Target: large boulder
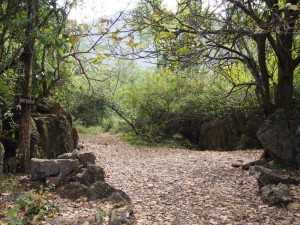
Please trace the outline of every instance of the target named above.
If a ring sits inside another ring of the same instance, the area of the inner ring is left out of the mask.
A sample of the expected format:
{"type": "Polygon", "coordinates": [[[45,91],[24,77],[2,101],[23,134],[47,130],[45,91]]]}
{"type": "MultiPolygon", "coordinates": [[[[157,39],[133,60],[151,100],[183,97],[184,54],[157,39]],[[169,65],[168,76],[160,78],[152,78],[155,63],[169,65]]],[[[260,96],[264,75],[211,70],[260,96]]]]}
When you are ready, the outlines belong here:
{"type": "MultiPolygon", "coordinates": [[[[44,98],[37,101],[37,106],[32,108],[32,117],[30,127],[31,127],[30,142],[31,158],[55,158],[59,155],[70,152],[77,147],[79,138],[76,130],[73,125],[71,116],[62,109],[59,103],[50,98],[44,98]]],[[[3,121],[3,134],[0,140],[3,144],[5,149],[5,157],[4,164],[7,171],[5,172],[15,172],[17,168],[18,157],[17,147],[18,149],[18,134],[21,115],[20,106],[16,106],[12,111],[13,113],[11,117],[3,121]]]]}
{"type": "Polygon", "coordinates": [[[72,126],[72,124],[64,114],[33,114],[33,119],[36,124],[37,130],[40,136],[39,142],[39,146],[43,151],[44,156],[48,158],[57,158],[57,156],[67,152],[70,152],[76,148],[78,142],[77,138],[73,139],[76,136],[75,131],[72,126]]]}
{"type": "Polygon", "coordinates": [[[43,98],[39,100],[38,99],[36,106],[35,111],[42,114],[65,114],[65,112],[59,103],[54,100],[55,99],[49,98],[43,98]]]}
{"type": "MultiPolygon", "coordinates": [[[[196,130],[199,130],[199,134],[197,144],[200,149],[226,150],[245,149],[254,149],[261,148],[261,144],[257,138],[256,133],[260,125],[263,120],[263,114],[258,110],[248,114],[240,113],[230,115],[221,119],[211,121],[207,121],[200,123],[200,127],[196,130]]],[[[188,131],[186,130],[183,136],[189,137],[194,135],[188,136],[188,131]]],[[[192,139],[191,141],[195,143],[192,139]]]]}
{"type": "Polygon", "coordinates": [[[234,128],[234,127],[229,126],[233,124],[229,123],[226,123],[229,121],[225,120],[222,120],[224,121],[209,122],[202,125],[200,133],[199,142],[199,147],[202,149],[214,149],[218,150],[235,149],[238,147],[239,143],[239,135],[234,128]]]}
{"type": "Polygon", "coordinates": [[[300,121],[294,120],[289,120],[286,114],[283,109],[279,109],[276,111],[267,118],[257,132],[257,135],[264,148],[265,156],[277,160],[282,166],[287,167],[300,167],[300,121]]]}

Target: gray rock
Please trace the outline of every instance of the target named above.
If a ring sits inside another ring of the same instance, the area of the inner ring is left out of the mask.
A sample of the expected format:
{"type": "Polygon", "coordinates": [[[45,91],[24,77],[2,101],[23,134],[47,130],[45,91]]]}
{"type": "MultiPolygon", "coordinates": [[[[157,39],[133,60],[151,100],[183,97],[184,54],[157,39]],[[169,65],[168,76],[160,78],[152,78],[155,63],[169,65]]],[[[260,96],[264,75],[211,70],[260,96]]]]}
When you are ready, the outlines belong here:
{"type": "Polygon", "coordinates": [[[285,204],[286,204],[292,201],[292,195],[290,190],[288,186],[280,183],[281,184],[275,185],[268,185],[264,186],[261,190],[261,199],[266,203],[270,205],[285,204]]]}
{"type": "Polygon", "coordinates": [[[33,118],[36,124],[39,135],[40,135],[39,146],[43,151],[43,154],[48,158],[57,158],[57,156],[67,152],[71,152],[76,146],[74,145],[75,141],[73,138],[73,129],[72,124],[64,114],[48,114],[44,115],[38,114],[32,114],[33,118]]]}
{"type": "Polygon", "coordinates": [[[76,181],[89,187],[90,186],[96,182],[99,181],[105,182],[105,173],[103,169],[103,168],[100,167],[92,164],[88,164],[87,167],[88,168],[84,168],[82,173],[80,173],[76,174],[75,179],[76,181]]]}
{"type": "Polygon", "coordinates": [[[124,205],[124,206],[112,209],[110,214],[109,217],[109,225],[129,225],[134,224],[133,210],[131,205],[124,205]]]}
{"type": "Polygon", "coordinates": [[[79,161],[75,159],[56,159],[58,160],[53,160],[56,161],[59,165],[59,175],[61,178],[62,185],[70,182],[74,178],[76,169],[79,165],[79,161]]]}
{"type": "Polygon", "coordinates": [[[285,176],[277,174],[276,172],[270,169],[266,168],[265,167],[256,165],[254,168],[255,171],[253,171],[253,168],[251,168],[252,172],[256,178],[258,182],[259,186],[260,189],[265,186],[270,184],[274,184],[276,185],[280,183],[287,184],[298,184],[300,183],[300,179],[299,178],[295,178],[288,176],[285,175],[285,176]]]}
{"type": "Polygon", "coordinates": [[[249,174],[253,176],[255,176],[256,170],[255,171],[255,166],[250,166],[249,169],[249,174]]]}
{"type": "Polygon", "coordinates": [[[76,149],[71,153],[66,153],[58,156],[58,159],[78,159],[82,165],[83,164],[86,167],[88,163],[95,164],[96,158],[95,154],[92,152],[80,152],[80,151],[76,149]]]}
{"type": "Polygon", "coordinates": [[[14,156],[10,157],[4,158],[3,167],[3,171],[7,173],[16,173],[17,171],[17,158],[14,156]]]}
{"type": "Polygon", "coordinates": [[[54,160],[40,159],[36,158],[32,158],[31,161],[31,166],[30,164],[31,169],[30,174],[31,172],[31,180],[41,180],[46,178],[47,177],[53,177],[58,175],[60,171],[59,170],[59,166],[58,166],[56,161],[54,160]]]}
{"type": "Polygon", "coordinates": [[[92,199],[103,199],[108,198],[110,197],[112,193],[116,191],[117,190],[105,182],[99,181],[90,187],[90,188],[93,193],[93,195],[92,199]]]}
{"type": "Polygon", "coordinates": [[[71,156],[73,156],[72,153],[65,153],[60,155],[56,158],[61,159],[75,159],[71,156]]]}
{"type": "MultiPolygon", "coordinates": [[[[32,109],[31,120],[30,127],[31,125],[30,144],[31,157],[36,158],[45,158],[52,159],[64,153],[70,152],[77,147],[79,138],[76,130],[73,126],[72,118],[70,114],[66,113],[57,102],[50,98],[42,99],[37,102],[37,107],[32,109]]],[[[19,127],[21,115],[20,107],[16,107],[13,110],[14,114],[13,118],[16,128],[13,134],[9,125],[10,121],[9,120],[3,121],[5,126],[3,126],[4,129],[1,135],[1,141],[5,148],[5,158],[14,157],[16,156],[18,145],[18,140],[11,136],[16,133],[16,138],[18,138],[19,127]]]]}
{"type": "Polygon", "coordinates": [[[259,147],[260,145],[259,141],[253,138],[252,138],[245,134],[241,134],[240,139],[241,150],[242,149],[254,149],[259,147]]]}
{"type": "Polygon", "coordinates": [[[74,172],[78,166],[79,164],[78,160],[68,159],[60,159],[54,160],[40,159],[35,158],[31,159],[31,180],[43,180],[47,178],[45,177],[60,177],[62,183],[66,183],[71,181],[72,177],[75,175],[74,172]]]}
{"type": "Polygon", "coordinates": [[[257,165],[261,165],[261,166],[266,164],[267,163],[266,160],[254,160],[256,161],[250,160],[248,160],[244,162],[241,164],[242,169],[247,170],[249,169],[249,167],[257,165]]]}
{"type": "Polygon", "coordinates": [[[51,186],[58,187],[61,185],[61,178],[59,177],[46,177],[46,182],[45,182],[47,186],[51,186]]]}
{"type": "Polygon", "coordinates": [[[268,117],[268,119],[264,121],[262,125],[257,132],[257,136],[262,144],[265,152],[265,156],[270,158],[275,159],[284,167],[294,167],[298,166],[300,169],[300,164],[296,160],[298,154],[295,147],[299,145],[299,138],[296,130],[300,123],[294,122],[289,121],[288,118],[282,109],[278,109],[278,110],[268,117]]]}
{"type": "Polygon", "coordinates": [[[86,197],[91,198],[92,195],[93,197],[93,191],[92,193],[91,189],[84,185],[77,182],[72,182],[61,186],[56,190],[59,195],[64,198],[77,199],[81,197],[86,197]]]}
{"type": "Polygon", "coordinates": [[[78,158],[80,162],[86,164],[88,163],[95,164],[96,160],[96,157],[94,153],[92,152],[81,152],[78,154],[78,158]]]}

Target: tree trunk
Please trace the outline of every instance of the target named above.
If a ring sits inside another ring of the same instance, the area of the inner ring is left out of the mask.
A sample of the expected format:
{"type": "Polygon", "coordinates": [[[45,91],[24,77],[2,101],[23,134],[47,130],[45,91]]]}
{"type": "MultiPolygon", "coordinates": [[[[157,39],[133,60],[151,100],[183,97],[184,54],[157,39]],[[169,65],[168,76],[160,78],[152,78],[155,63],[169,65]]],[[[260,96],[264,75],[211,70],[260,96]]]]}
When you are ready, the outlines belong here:
{"type": "MultiPolygon", "coordinates": [[[[26,41],[24,44],[24,51],[22,59],[24,64],[24,82],[23,86],[22,97],[27,98],[31,97],[33,66],[33,56],[34,40],[32,32],[35,24],[35,7],[34,0],[27,0],[27,15],[28,21],[25,36],[26,34],[26,41]]],[[[21,167],[27,174],[30,170],[30,130],[31,110],[31,106],[28,104],[22,104],[21,119],[19,138],[19,149],[22,153],[21,167]]]]}
{"type": "Polygon", "coordinates": [[[284,62],[284,64],[280,63],[279,62],[278,69],[278,83],[276,87],[275,100],[275,102],[276,108],[280,108],[284,109],[287,114],[288,115],[289,115],[292,109],[293,91],[293,66],[288,62],[284,62]]]}

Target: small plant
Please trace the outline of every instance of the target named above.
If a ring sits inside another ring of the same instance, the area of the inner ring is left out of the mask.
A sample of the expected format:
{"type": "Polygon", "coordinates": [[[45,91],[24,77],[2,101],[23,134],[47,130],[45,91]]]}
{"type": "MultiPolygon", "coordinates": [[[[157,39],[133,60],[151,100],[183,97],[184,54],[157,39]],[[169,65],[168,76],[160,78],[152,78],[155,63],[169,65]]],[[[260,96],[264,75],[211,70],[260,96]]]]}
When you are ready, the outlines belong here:
{"type": "Polygon", "coordinates": [[[98,222],[102,224],[103,223],[108,221],[109,219],[107,214],[106,211],[105,212],[102,208],[98,207],[100,208],[97,208],[97,213],[96,213],[98,221],[98,222]]]}
{"type": "Polygon", "coordinates": [[[11,224],[22,224],[27,223],[34,219],[35,221],[39,221],[46,216],[53,214],[57,211],[57,210],[54,204],[49,203],[45,198],[46,198],[46,192],[41,192],[39,193],[33,190],[26,192],[19,196],[16,201],[17,206],[14,208],[8,211],[8,216],[11,220],[11,224]]]}
{"type": "Polygon", "coordinates": [[[9,175],[5,175],[3,180],[0,183],[0,193],[9,192],[14,192],[20,188],[20,184],[16,178],[16,176],[12,174],[7,174],[9,175]]]}
{"type": "Polygon", "coordinates": [[[18,126],[17,123],[14,122],[13,117],[14,114],[10,111],[7,111],[4,115],[4,119],[7,120],[11,121],[9,123],[11,135],[12,139],[15,139],[16,137],[16,131],[18,126]]]}

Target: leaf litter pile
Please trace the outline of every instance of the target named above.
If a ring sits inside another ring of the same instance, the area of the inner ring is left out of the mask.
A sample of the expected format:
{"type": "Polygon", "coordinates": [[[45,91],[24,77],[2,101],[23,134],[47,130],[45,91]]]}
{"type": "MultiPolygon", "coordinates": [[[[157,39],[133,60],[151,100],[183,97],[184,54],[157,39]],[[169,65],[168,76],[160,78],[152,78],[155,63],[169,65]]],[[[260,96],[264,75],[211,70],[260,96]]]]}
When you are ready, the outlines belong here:
{"type": "Polygon", "coordinates": [[[99,136],[87,136],[83,138],[84,150],[91,150],[96,154],[99,164],[105,169],[107,176],[106,180],[115,187],[124,191],[130,196],[135,207],[135,215],[138,225],[172,225],[239,224],[243,225],[266,224],[300,224],[300,191],[298,186],[291,185],[294,201],[287,207],[268,206],[262,202],[259,196],[257,180],[246,171],[230,166],[234,162],[257,159],[261,156],[262,150],[233,151],[227,152],[205,151],[193,151],[184,149],[136,147],[123,142],[118,137],[106,133],[99,136]]]}
{"type": "MultiPolygon", "coordinates": [[[[159,147],[152,148],[148,147],[137,147],[123,142],[120,137],[106,133],[95,136],[81,136],[82,151],[93,151],[97,157],[97,164],[104,168],[106,175],[106,181],[113,186],[126,192],[132,200],[137,225],[245,225],[268,224],[281,225],[300,224],[300,186],[290,185],[294,201],[288,205],[276,207],[264,204],[259,197],[258,186],[256,179],[240,168],[232,168],[232,163],[259,159],[262,150],[232,151],[223,152],[209,151],[193,151],[184,149],[159,147]]],[[[47,199],[59,208],[59,212],[41,221],[37,217],[38,224],[73,224],[73,220],[78,224],[93,224],[94,217],[101,218],[102,224],[108,224],[108,215],[113,205],[99,200],[90,202],[83,198],[74,201],[62,198],[52,192],[47,195],[47,199]]],[[[0,216],[4,218],[8,210],[14,207],[13,203],[8,204],[6,193],[0,194],[1,211],[0,216]]]]}

